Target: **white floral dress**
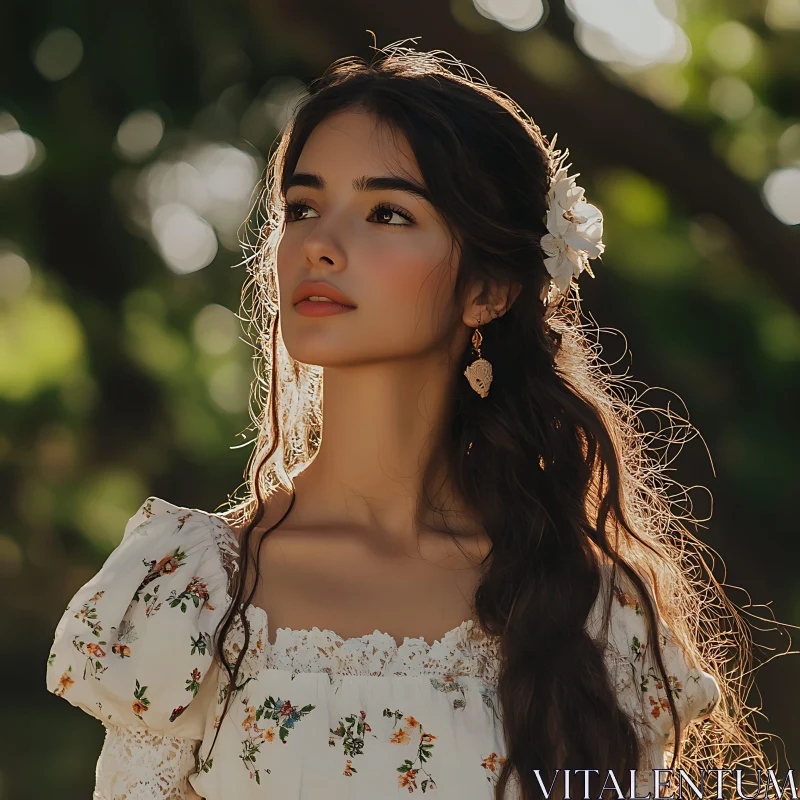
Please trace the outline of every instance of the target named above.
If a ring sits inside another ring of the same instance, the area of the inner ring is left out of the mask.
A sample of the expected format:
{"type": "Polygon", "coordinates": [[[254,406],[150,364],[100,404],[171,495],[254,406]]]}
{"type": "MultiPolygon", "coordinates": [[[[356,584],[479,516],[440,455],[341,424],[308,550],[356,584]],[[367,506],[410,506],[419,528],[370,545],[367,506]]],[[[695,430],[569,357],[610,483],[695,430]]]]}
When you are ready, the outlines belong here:
{"type": "MultiPolygon", "coordinates": [[[[468,620],[429,646],[423,639],[406,638],[401,644],[380,631],[346,641],[331,631],[278,629],[274,646],[269,643],[266,612],[252,606],[247,611],[252,636],[227,716],[219,723],[227,692],[227,673],[213,654],[213,632],[231,602],[226,569],[236,562],[237,542],[221,518],[203,511],[177,507],[159,498],[149,498],[127,524],[122,541],[98,572],[71,600],[57,626],[47,665],[47,689],[99,719],[107,729],[97,768],[94,800],[177,800],[198,795],[209,800],[337,800],[341,798],[381,799],[433,791],[442,800],[490,800],[506,753],[497,698],[497,642],[468,620]]],[[[637,775],[637,795],[653,791],[653,767],[663,768],[666,747],[672,742],[672,718],[663,685],[647,653],[645,619],[631,593],[617,585],[606,658],[622,707],[641,731],[645,756],[637,775]]],[[[709,673],[690,667],[665,626],[661,633],[668,674],[683,724],[709,713],[720,698],[718,685],[709,673]]],[[[238,623],[225,641],[226,657],[233,664],[245,638],[238,623]]],[[[590,633],[599,618],[602,594],[586,624],[590,633]]],[[[512,782],[506,796],[515,798],[518,787],[512,782]]]]}

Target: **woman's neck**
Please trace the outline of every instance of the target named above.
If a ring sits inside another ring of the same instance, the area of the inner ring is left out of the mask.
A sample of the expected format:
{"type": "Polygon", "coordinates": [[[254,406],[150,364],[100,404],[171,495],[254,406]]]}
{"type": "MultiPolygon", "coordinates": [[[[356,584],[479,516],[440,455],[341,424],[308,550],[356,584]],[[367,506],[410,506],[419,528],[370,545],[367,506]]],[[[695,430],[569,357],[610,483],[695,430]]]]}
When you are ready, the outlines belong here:
{"type": "Polygon", "coordinates": [[[297,498],[290,516],[292,527],[318,524],[355,527],[370,531],[398,545],[415,542],[420,530],[452,527],[454,532],[475,529],[469,513],[457,503],[442,469],[433,465],[450,413],[452,369],[440,355],[432,354],[425,358],[343,368],[325,367],[323,383],[323,421],[321,445],[315,459],[295,479],[297,498]],[[444,516],[432,510],[425,498],[425,478],[429,479],[428,497],[447,510],[444,516]]]}

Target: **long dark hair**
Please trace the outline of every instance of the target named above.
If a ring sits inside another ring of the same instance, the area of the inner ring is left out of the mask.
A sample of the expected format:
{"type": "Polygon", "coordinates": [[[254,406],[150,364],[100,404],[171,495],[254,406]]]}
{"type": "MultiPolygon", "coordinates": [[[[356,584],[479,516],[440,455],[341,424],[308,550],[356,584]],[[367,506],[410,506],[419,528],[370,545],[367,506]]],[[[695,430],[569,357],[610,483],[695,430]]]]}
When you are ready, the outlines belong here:
{"type": "Polygon", "coordinates": [[[419,52],[396,44],[369,63],[355,56],[336,61],[308,90],[273,153],[253,220],[255,233],[243,300],[257,364],[250,411],[258,435],[248,467],[247,496],[223,514],[240,536],[240,568],[233,581],[231,608],[215,634],[218,654],[237,615],[244,626],[245,640],[234,666],[221,658],[230,678],[223,718],[229,707],[250,634],[245,612],[255,592],[255,583],[245,598],[252,534],[264,517],[266,501],[281,487],[294,494],[293,479],[313,457],[320,441],[322,369],[292,360],[279,334],[275,255],[283,228],[284,187],[312,130],[327,116],[348,108],[366,110],[404,135],[412,148],[433,203],[449,227],[460,256],[456,292],[460,299],[472,280],[511,281],[523,287],[508,313],[483,327],[483,353],[492,363],[495,377],[488,398],[479,398],[461,374],[473,356],[469,347],[454,372],[449,432],[442,453],[450,477],[493,543],[474,601],[478,624],[489,634],[500,637],[499,696],[508,754],[495,793],[500,798],[514,772],[525,798],[537,796],[532,771],[602,765],[618,774],[640,767],[640,744],[630,721],[621,711],[598,646],[583,627],[601,586],[601,558],[623,573],[637,588],[648,621],[651,647],[666,688],[675,728],[672,767],[696,771],[707,746],[715,765],[731,768],[733,749],[763,766],[763,754],[750,737],[737,658],[747,659],[749,633],[704,562],[702,545],[681,523],[691,515],[676,512],[671,486],[683,487],[665,476],[658,456],[650,452],[628,382],[604,370],[590,326],[582,321],[577,287],[551,302],[543,302],[549,280],[539,239],[546,233],[547,190],[555,168],[555,150],[536,124],[515,102],[447,54],[419,52]],[[716,676],[724,697],[702,729],[689,725],[684,738],[655,630],[655,601],[689,658],[716,676]],[[719,621],[724,615],[733,621],[723,634],[719,621]]]}

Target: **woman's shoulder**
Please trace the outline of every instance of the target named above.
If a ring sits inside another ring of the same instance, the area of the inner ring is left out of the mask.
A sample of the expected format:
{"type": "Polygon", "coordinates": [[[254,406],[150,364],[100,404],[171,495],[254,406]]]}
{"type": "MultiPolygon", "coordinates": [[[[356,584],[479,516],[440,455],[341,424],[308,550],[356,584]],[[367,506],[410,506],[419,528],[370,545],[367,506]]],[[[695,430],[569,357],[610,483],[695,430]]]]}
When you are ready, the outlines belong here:
{"type": "Polygon", "coordinates": [[[147,498],[130,518],[123,531],[123,540],[138,531],[150,535],[155,535],[169,527],[175,525],[177,530],[182,530],[187,524],[195,530],[205,532],[217,546],[224,550],[232,549],[235,554],[238,542],[235,530],[222,515],[199,509],[175,505],[161,498],[152,496],[147,498]]]}
{"type": "Polygon", "coordinates": [[[177,736],[196,734],[199,710],[188,713],[212,664],[214,630],[230,605],[230,577],[237,564],[237,539],[221,516],[196,509],[178,506],[156,497],[147,498],[125,525],[120,542],[94,576],[70,600],[56,628],[47,664],[47,689],[110,725],[143,726],[177,736]]]}
{"type": "Polygon", "coordinates": [[[682,728],[693,720],[707,717],[721,699],[720,687],[715,677],[700,666],[695,655],[681,645],[673,631],[655,608],[657,635],[666,671],[666,682],[657,665],[645,604],[640,591],[622,569],[609,562],[601,565],[601,589],[587,620],[586,629],[600,645],[622,708],[637,725],[647,741],[668,746],[674,739],[672,711],[668,700],[667,684],[671,690],[682,728]],[[608,611],[608,625],[605,615],[608,611]]]}

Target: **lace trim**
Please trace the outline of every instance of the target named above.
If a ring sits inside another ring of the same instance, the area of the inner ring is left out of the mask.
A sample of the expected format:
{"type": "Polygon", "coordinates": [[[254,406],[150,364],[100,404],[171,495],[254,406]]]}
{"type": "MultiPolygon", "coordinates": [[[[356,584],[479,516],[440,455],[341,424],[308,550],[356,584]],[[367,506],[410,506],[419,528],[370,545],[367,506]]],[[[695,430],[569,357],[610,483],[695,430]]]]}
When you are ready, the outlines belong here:
{"type": "MultiPolygon", "coordinates": [[[[333,631],[314,627],[309,631],[278,627],[274,645],[269,643],[267,613],[259,607],[249,605],[246,612],[250,633],[249,649],[243,660],[241,669],[244,676],[253,676],[263,669],[283,669],[296,674],[302,672],[325,672],[332,675],[397,676],[441,675],[479,677],[496,686],[499,669],[499,638],[489,636],[472,620],[466,621],[429,646],[423,638],[406,637],[399,646],[394,638],[377,630],[364,636],[344,639],[333,631]]],[[[232,624],[225,645],[225,655],[230,664],[235,661],[244,643],[244,632],[241,616],[237,615],[232,624]]]]}
{"type": "MultiPolygon", "coordinates": [[[[444,675],[480,677],[493,685],[497,684],[499,668],[499,638],[489,636],[471,620],[467,620],[430,645],[422,638],[406,637],[401,645],[392,637],[377,630],[364,636],[344,639],[333,631],[314,627],[310,631],[277,628],[275,645],[269,645],[267,613],[262,609],[251,605],[245,610],[250,631],[250,647],[241,666],[243,677],[254,676],[262,669],[284,669],[296,674],[302,672],[325,672],[329,674],[378,676],[393,675],[444,675]]],[[[212,517],[218,524],[211,527],[225,571],[231,580],[238,570],[239,544],[230,527],[220,517],[212,517]]],[[[244,631],[241,616],[237,614],[233,619],[225,644],[225,657],[229,663],[234,663],[244,643],[244,631]]],[[[230,605],[234,600],[228,592],[226,600],[230,605]]]]}
{"type": "Polygon", "coordinates": [[[155,734],[144,728],[131,729],[110,725],[106,727],[106,736],[96,768],[96,784],[92,800],[153,800],[158,797],[164,800],[192,800],[198,797],[188,782],[188,776],[196,770],[196,756],[199,740],[155,734]]]}

